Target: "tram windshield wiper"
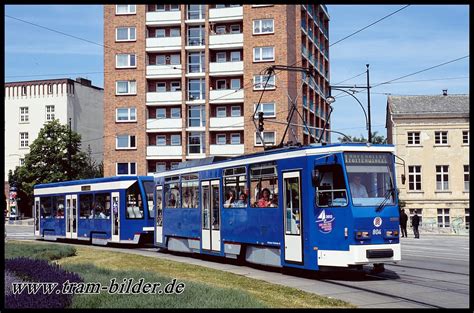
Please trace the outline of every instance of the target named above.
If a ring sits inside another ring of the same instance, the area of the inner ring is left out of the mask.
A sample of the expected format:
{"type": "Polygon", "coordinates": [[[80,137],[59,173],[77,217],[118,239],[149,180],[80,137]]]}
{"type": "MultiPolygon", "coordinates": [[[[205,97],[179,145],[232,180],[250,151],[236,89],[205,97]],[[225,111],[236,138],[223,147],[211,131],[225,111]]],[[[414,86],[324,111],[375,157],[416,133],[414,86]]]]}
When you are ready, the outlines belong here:
{"type": "Polygon", "coordinates": [[[386,192],[383,200],[376,209],[376,212],[380,212],[385,206],[387,202],[393,194],[394,188],[391,188],[386,191],[386,192]]]}

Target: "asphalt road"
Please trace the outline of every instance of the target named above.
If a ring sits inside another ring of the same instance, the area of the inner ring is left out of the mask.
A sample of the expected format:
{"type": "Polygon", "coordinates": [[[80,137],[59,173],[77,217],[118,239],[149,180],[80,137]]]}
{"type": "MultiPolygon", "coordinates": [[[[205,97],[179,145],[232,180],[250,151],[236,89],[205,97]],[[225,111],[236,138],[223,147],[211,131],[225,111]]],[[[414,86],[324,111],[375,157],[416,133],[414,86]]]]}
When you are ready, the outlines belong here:
{"type": "MultiPolygon", "coordinates": [[[[421,234],[421,239],[407,238],[402,238],[402,261],[398,264],[385,266],[386,271],[379,274],[370,274],[370,267],[364,268],[364,273],[344,270],[315,273],[306,271],[284,270],[246,264],[242,265],[214,258],[164,252],[159,252],[154,248],[126,248],[92,247],[98,249],[112,249],[123,252],[149,256],[194,264],[231,272],[249,277],[292,287],[306,291],[347,301],[361,308],[469,308],[469,236],[429,235],[421,234]]],[[[7,238],[14,240],[32,240],[33,226],[13,226],[7,225],[7,238]]]]}

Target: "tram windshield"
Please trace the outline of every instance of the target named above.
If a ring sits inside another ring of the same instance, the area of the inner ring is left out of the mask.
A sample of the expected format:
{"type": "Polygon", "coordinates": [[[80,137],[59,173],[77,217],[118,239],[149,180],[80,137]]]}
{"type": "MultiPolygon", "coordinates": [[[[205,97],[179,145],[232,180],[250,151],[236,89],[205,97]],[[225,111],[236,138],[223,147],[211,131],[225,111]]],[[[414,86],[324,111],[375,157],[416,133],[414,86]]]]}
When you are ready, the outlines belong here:
{"type": "Polygon", "coordinates": [[[390,153],[378,153],[356,152],[344,153],[344,157],[349,183],[350,194],[354,206],[376,206],[384,203],[388,205],[394,204],[394,187],[393,158],[390,153]]]}

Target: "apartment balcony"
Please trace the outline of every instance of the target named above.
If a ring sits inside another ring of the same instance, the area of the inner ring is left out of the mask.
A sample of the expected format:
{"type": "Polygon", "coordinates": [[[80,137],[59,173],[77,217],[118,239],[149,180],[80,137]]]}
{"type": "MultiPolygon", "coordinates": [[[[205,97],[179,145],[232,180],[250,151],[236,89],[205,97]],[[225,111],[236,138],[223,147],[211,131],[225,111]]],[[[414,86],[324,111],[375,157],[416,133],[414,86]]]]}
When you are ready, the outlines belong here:
{"type": "Polygon", "coordinates": [[[221,49],[238,48],[242,48],[243,46],[243,36],[242,32],[237,34],[228,34],[210,35],[209,38],[209,48],[212,49],[221,49]]]}
{"type": "Polygon", "coordinates": [[[222,89],[218,90],[211,90],[210,93],[210,103],[240,103],[244,102],[244,94],[243,89],[234,90],[230,89],[222,89]]]}
{"type": "Polygon", "coordinates": [[[240,155],[244,154],[244,144],[240,144],[230,145],[229,144],[223,145],[211,144],[210,147],[210,155],[216,155],[233,156],[240,155]]]}
{"type": "Polygon", "coordinates": [[[243,130],[244,128],[244,118],[245,117],[242,116],[238,117],[211,117],[210,119],[209,130],[212,131],[220,131],[243,130]]]}
{"type": "Polygon", "coordinates": [[[209,10],[209,21],[211,22],[230,21],[228,22],[243,20],[243,5],[238,7],[214,8],[209,10]]]}
{"type": "Polygon", "coordinates": [[[147,92],[146,97],[146,99],[147,105],[160,104],[181,104],[182,102],[182,91],[175,91],[173,92],[147,92]]]}
{"type": "Polygon", "coordinates": [[[148,65],[146,68],[146,77],[147,79],[151,79],[156,78],[156,79],[167,78],[181,78],[182,74],[181,64],[176,64],[178,65],[148,65]]]}
{"type": "Polygon", "coordinates": [[[154,26],[155,25],[180,25],[181,23],[181,11],[166,11],[164,12],[147,12],[146,15],[146,25],[154,26]]]}
{"type": "Polygon", "coordinates": [[[210,70],[209,75],[212,76],[220,76],[239,75],[243,75],[244,65],[243,61],[239,61],[237,62],[211,62],[210,65],[210,70]]]}
{"type": "Polygon", "coordinates": [[[163,118],[161,119],[147,119],[147,126],[146,131],[149,132],[164,132],[181,131],[182,127],[182,118],[163,118]]]}
{"type": "Polygon", "coordinates": [[[181,49],[181,38],[183,37],[179,36],[181,37],[164,37],[156,38],[152,37],[150,38],[146,38],[146,51],[148,52],[167,51],[180,51],[181,49]]]}
{"type": "Polygon", "coordinates": [[[147,146],[147,159],[156,159],[181,158],[182,154],[182,146],[180,145],[178,146],[147,146]]]}

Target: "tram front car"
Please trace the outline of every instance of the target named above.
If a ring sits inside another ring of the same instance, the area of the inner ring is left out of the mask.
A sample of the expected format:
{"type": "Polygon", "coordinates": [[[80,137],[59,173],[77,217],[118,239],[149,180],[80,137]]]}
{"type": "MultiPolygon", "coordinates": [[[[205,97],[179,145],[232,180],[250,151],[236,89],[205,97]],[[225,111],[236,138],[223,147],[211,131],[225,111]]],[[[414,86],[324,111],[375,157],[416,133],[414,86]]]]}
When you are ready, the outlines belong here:
{"type": "Polygon", "coordinates": [[[394,164],[395,158],[392,146],[349,145],[341,152],[314,157],[314,166],[312,170],[312,182],[315,202],[316,234],[314,250],[317,250],[318,267],[332,266],[341,267],[355,267],[360,269],[364,265],[374,265],[373,270],[377,272],[384,271],[383,263],[395,263],[401,260],[401,252],[399,238],[399,212],[394,164]]]}

